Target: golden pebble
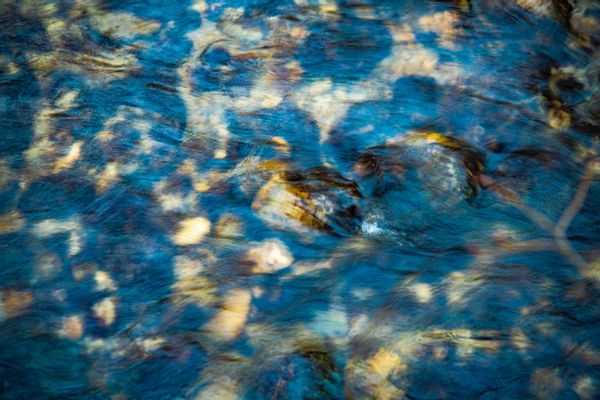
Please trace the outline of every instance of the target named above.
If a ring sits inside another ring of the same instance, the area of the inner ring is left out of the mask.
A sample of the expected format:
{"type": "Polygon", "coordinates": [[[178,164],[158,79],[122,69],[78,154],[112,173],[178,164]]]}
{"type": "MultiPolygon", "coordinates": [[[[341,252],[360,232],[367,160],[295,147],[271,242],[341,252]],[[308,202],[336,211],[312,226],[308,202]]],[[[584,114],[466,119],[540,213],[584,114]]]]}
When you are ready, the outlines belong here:
{"type": "Polygon", "coordinates": [[[293,257],[285,244],[277,239],[272,239],[261,242],[263,243],[249,250],[248,250],[244,258],[245,261],[253,265],[252,272],[257,273],[274,273],[291,265],[293,261],[293,257]]]}
{"type": "Polygon", "coordinates": [[[58,172],[64,169],[68,169],[72,168],[74,163],[80,158],[81,148],[84,142],[80,140],[71,145],[69,152],[65,156],[58,159],[54,167],[53,172],[58,172]]]}
{"type": "Polygon", "coordinates": [[[259,286],[254,286],[252,289],[252,296],[255,298],[261,298],[265,291],[264,288],[263,288],[259,286]]]}
{"type": "Polygon", "coordinates": [[[425,304],[430,302],[433,296],[433,292],[430,284],[419,284],[411,285],[411,289],[414,295],[419,302],[425,304]]]}
{"type": "Polygon", "coordinates": [[[211,227],[211,224],[209,220],[203,217],[197,217],[195,218],[189,218],[180,222],[177,231],[173,237],[173,242],[178,245],[183,246],[196,244],[202,241],[209,232],[211,227]]]}
{"type": "Polygon", "coordinates": [[[77,340],[81,338],[83,334],[84,328],[82,317],[78,315],[73,315],[68,317],[63,318],[62,328],[59,333],[61,337],[62,336],[68,338],[72,340],[77,340]]]}
{"type": "Polygon", "coordinates": [[[34,235],[42,238],[46,238],[58,234],[76,231],[80,229],[81,225],[78,216],[73,216],[65,219],[47,219],[40,222],[35,225],[32,230],[34,235]]]}
{"type": "Polygon", "coordinates": [[[143,348],[145,352],[150,352],[155,351],[166,342],[166,339],[162,337],[156,337],[152,338],[147,338],[141,341],[140,344],[142,348],[143,348]]]}
{"type": "Polygon", "coordinates": [[[438,35],[440,44],[444,47],[452,49],[454,46],[453,40],[456,35],[455,23],[459,20],[459,16],[457,13],[449,11],[443,11],[430,15],[424,16],[419,19],[419,24],[425,32],[433,32],[438,35]]]}
{"type": "Polygon", "coordinates": [[[534,13],[544,17],[551,17],[553,13],[552,10],[554,1],[550,0],[516,0],[517,5],[521,7],[534,13]]]}
{"type": "Polygon", "coordinates": [[[96,134],[96,139],[97,139],[102,142],[106,142],[112,140],[114,137],[114,133],[109,130],[102,130],[96,134]]]}
{"type": "Polygon", "coordinates": [[[83,264],[73,265],[72,270],[73,276],[76,281],[81,281],[87,277],[87,276],[92,274],[97,269],[97,265],[94,263],[89,262],[83,264]]]}
{"type": "Polygon", "coordinates": [[[207,192],[209,189],[210,191],[210,183],[207,181],[209,180],[200,180],[194,183],[194,190],[198,192],[207,192]]]}
{"type": "Polygon", "coordinates": [[[594,381],[591,377],[587,376],[581,376],[576,382],[574,386],[574,390],[580,398],[586,400],[590,400],[594,398],[598,398],[598,391],[599,383],[598,381],[594,381]]]}
{"type": "Polygon", "coordinates": [[[33,302],[33,293],[26,291],[8,290],[3,292],[1,298],[3,306],[3,313],[6,318],[11,318],[19,316],[26,312],[33,302]]]}
{"type": "Polygon", "coordinates": [[[290,144],[282,137],[280,136],[273,136],[268,142],[268,144],[275,146],[277,148],[286,152],[289,152],[291,148],[290,144]]]}
{"type": "Polygon", "coordinates": [[[238,388],[239,384],[238,382],[226,377],[222,377],[221,379],[205,387],[195,398],[195,400],[240,400],[242,397],[238,394],[239,390],[238,388]]]}
{"type": "Polygon", "coordinates": [[[17,211],[13,211],[6,214],[0,215],[0,234],[6,234],[16,232],[20,230],[24,226],[24,221],[21,216],[17,211]]]}
{"type": "Polygon", "coordinates": [[[195,165],[193,160],[191,159],[186,159],[181,165],[178,169],[177,172],[181,174],[186,175],[192,176],[196,174],[197,173],[195,165]]]}
{"type": "Polygon", "coordinates": [[[214,153],[214,158],[217,159],[225,159],[227,156],[227,154],[225,150],[223,149],[216,149],[214,153]]]}
{"type": "Polygon", "coordinates": [[[530,384],[530,392],[540,399],[551,399],[556,398],[563,385],[558,369],[552,368],[540,368],[535,370],[531,377],[530,384]]]}
{"type": "Polygon", "coordinates": [[[107,272],[103,271],[96,271],[94,277],[96,285],[96,291],[114,291],[117,289],[115,284],[111,277],[107,272]]]}
{"type": "Polygon", "coordinates": [[[28,57],[29,65],[35,70],[39,72],[44,72],[49,71],[54,69],[58,64],[57,56],[53,53],[40,53],[36,54],[33,54],[28,57]]]}
{"type": "Polygon", "coordinates": [[[208,9],[208,5],[205,0],[196,0],[191,8],[195,11],[201,14],[204,14],[208,9]]]}
{"type": "Polygon", "coordinates": [[[102,322],[104,326],[110,326],[114,321],[116,317],[116,297],[107,297],[95,304],[92,309],[96,318],[97,318],[102,322]]]}
{"type": "Polygon", "coordinates": [[[244,328],[250,310],[251,296],[251,292],[245,289],[237,288],[231,290],[227,293],[221,309],[209,323],[206,327],[208,331],[219,340],[226,341],[230,341],[238,337],[244,328]]]}
{"type": "Polygon", "coordinates": [[[335,3],[332,3],[328,4],[323,4],[319,6],[319,10],[323,13],[336,13],[338,12],[338,8],[336,4],[335,3]]]}
{"type": "Polygon", "coordinates": [[[407,369],[407,366],[401,358],[396,354],[382,347],[378,352],[369,359],[368,359],[367,363],[372,371],[381,377],[384,378],[388,377],[392,372],[397,371],[403,371],[407,369]]]}
{"type": "Polygon", "coordinates": [[[531,345],[529,338],[525,334],[521,329],[517,328],[513,328],[511,331],[510,342],[512,346],[516,349],[520,351],[525,351],[529,349],[531,345]]]}
{"type": "Polygon", "coordinates": [[[61,261],[58,255],[51,253],[46,253],[37,257],[36,260],[35,271],[33,280],[36,282],[41,281],[47,281],[52,279],[56,277],[60,271],[62,266],[61,261]]]}
{"type": "Polygon", "coordinates": [[[238,238],[242,236],[244,228],[240,218],[235,215],[228,213],[223,213],[219,218],[216,224],[215,229],[215,236],[223,238],[238,238]]]}
{"type": "Polygon", "coordinates": [[[400,42],[411,43],[415,41],[415,36],[411,29],[408,25],[404,24],[391,24],[387,26],[390,31],[392,38],[395,42],[400,42]]]}
{"type": "Polygon", "coordinates": [[[121,13],[98,13],[90,18],[92,28],[106,36],[118,39],[129,39],[139,35],[150,35],[160,29],[160,23],[153,21],[149,21],[141,19],[129,13],[125,12],[121,13]]]}
{"type": "Polygon", "coordinates": [[[119,174],[118,167],[118,163],[113,162],[108,164],[107,164],[104,170],[97,178],[96,184],[96,188],[100,193],[106,189],[118,178],[119,174]]]}
{"type": "Polygon", "coordinates": [[[57,5],[53,2],[49,1],[29,0],[23,0],[18,2],[20,15],[21,14],[30,18],[42,20],[48,18],[54,14],[58,11],[57,5]]]}
{"type": "Polygon", "coordinates": [[[20,69],[17,64],[13,63],[14,62],[9,62],[7,65],[7,70],[8,74],[12,75],[16,74],[20,72],[20,69]]]}
{"type": "Polygon", "coordinates": [[[569,128],[571,124],[571,118],[568,112],[563,110],[559,107],[551,107],[548,113],[548,122],[550,126],[554,129],[559,130],[564,130],[569,128]]]}
{"type": "Polygon", "coordinates": [[[181,255],[175,257],[175,274],[178,280],[190,280],[196,278],[204,269],[203,265],[199,260],[191,258],[186,256],[181,255]]]}

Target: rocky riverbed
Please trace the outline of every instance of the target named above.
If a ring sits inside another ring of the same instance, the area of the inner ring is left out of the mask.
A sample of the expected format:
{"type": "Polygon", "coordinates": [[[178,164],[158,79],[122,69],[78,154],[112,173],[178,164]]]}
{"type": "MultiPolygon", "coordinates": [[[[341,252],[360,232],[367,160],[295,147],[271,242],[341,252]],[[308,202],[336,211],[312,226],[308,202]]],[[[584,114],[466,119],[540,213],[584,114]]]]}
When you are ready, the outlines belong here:
{"type": "Polygon", "coordinates": [[[0,1],[0,399],[522,399],[595,399],[600,397],[600,147],[600,5],[590,0],[413,1],[393,0],[193,0],[177,1],[45,0],[0,1]]]}

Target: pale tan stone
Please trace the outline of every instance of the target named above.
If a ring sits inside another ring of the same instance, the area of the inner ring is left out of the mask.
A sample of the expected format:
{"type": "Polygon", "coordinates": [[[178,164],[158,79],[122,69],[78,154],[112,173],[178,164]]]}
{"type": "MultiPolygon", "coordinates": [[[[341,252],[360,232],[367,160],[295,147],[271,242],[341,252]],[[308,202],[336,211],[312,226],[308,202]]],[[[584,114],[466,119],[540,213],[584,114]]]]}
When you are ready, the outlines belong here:
{"type": "Polygon", "coordinates": [[[88,263],[78,264],[72,266],[72,272],[73,276],[76,281],[82,281],[97,270],[97,264],[89,262],[88,263]]]}
{"type": "Polygon", "coordinates": [[[5,214],[0,215],[0,234],[7,234],[19,231],[23,227],[25,222],[20,213],[16,211],[12,211],[5,214]]]}
{"type": "Polygon", "coordinates": [[[414,295],[417,300],[421,303],[425,304],[430,302],[433,296],[433,291],[431,285],[422,283],[417,284],[413,284],[410,288],[414,295]]]}
{"type": "Polygon", "coordinates": [[[47,281],[52,279],[56,277],[61,270],[62,266],[59,256],[53,253],[44,253],[37,257],[36,256],[36,261],[33,279],[34,282],[43,281],[47,281]]]}
{"type": "Polygon", "coordinates": [[[544,17],[551,17],[553,14],[553,0],[516,0],[516,4],[521,7],[534,13],[544,17]]]}
{"type": "Polygon", "coordinates": [[[160,347],[166,343],[166,339],[164,337],[156,336],[158,337],[154,337],[146,338],[144,339],[139,341],[139,343],[145,352],[150,352],[158,350],[160,347]]]}
{"type": "Polygon", "coordinates": [[[538,398],[538,399],[545,400],[555,399],[558,394],[563,387],[563,383],[557,368],[540,368],[535,370],[531,376],[530,383],[530,392],[538,398]]]}
{"type": "Polygon", "coordinates": [[[150,35],[160,29],[160,23],[155,21],[141,19],[130,13],[125,12],[119,13],[111,13],[97,13],[90,18],[92,28],[104,35],[117,39],[129,39],[139,35],[150,35]]]}
{"type": "Polygon", "coordinates": [[[599,392],[598,388],[600,383],[589,376],[581,376],[576,382],[573,389],[581,399],[586,400],[590,400],[598,397],[599,392]]]}
{"type": "Polygon", "coordinates": [[[277,239],[264,240],[260,245],[259,245],[248,250],[245,256],[245,261],[252,264],[252,272],[257,273],[274,273],[291,265],[293,261],[293,257],[285,244],[277,239]]]}
{"type": "Polygon", "coordinates": [[[217,159],[224,159],[227,157],[227,153],[226,150],[222,149],[216,149],[214,153],[214,158],[217,159]]]}
{"type": "Polygon", "coordinates": [[[34,299],[32,292],[21,290],[7,290],[1,293],[1,298],[3,306],[3,313],[6,318],[10,318],[17,317],[25,313],[32,304],[34,299]]]}
{"type": "Polygon", "coordinates": [[[117,288],[109,273],[105,271],[96,271],[94,278],[96,285],[96,291],[116,291],[117,288]]]}
{"type": "Polygon", "coordinates": [[[84,142],[80,140],[74,143],[70,148],[67,154],[57,160],[53,168],[53,172],[58,172],[64,169],[68,169],[72,168],[74,163],[80,158],[81,148],[84,142]]]}
{"type": "Polygon", "coordinates": [[[513,328],[511,331],[510,344],[516,349],[520,351],[526,351],[531,347],[531,343],[529,339],[521,329],[517,328],[513,328]]]}
{"type": "Polygon", "coordinates": [[[83,320],[81,316],[77,315],[74,315],[63,318],[62,327],[59,333],[61,337],[62,336],[68,338],[72,340],[77,340],[81,338],[83,334],[84,330],[83,320]]]}
{"type": "MultiPolygon", "coordinates": [[[[198,259],[187,256],[181,255],[175,257],[175,276],[176,280],[172,287],[172,289],[180,299],[193,302],[202,307],[215,303],[217,286],[211,279],[202,274],[205,268],[202,262],[198,259]]],[[[207,253],[197,257],[208,262],[214,257],[211,253],[207,253]]]]}
{"type": "Polygon", "coordinates": [[[457,13],[449,11],[444,11],[429,15],[419,18],[419,24],[424,31],[436,33],[439,37],[438,41],[442,47],[453,49],[455,45],[453,41],[457,33],[457,28],[455,27],[459,19],[459,15],[457,13]]]}
{"type": "Polygon", "coordinates": [[[34,225],[32,231],[34,235],[42,238],[46,238],[54,235],[64,233],[69,233],[81,229],[81,224],[78,216],[74,216],[66,219],[47,219],[38,223],[34,225]]]}
{"type": "Polygon", "coordinates": [[[231,341],[239,336],[243,330],[250,310],[251,296],[251,291],[244,289],[232,289],[226,295],[221,309],[209,323],[206,327],[207,331],[216,339],[222,341],[231,341]]]}
{"type": "Polygon", "coordinates": [[[196,244],[202,241],[206,235],[210,232],[211,225],[209,220],[203,217],[196,217],[194,218],[189,218],[181,221],[177,230],[173,237],[173,241],[175,244],[183,246],[196,244]]]}
{"type": "Polygon", "coordinates": [[[240,392],[239,383],[227,377],[221,377],[208,385],[203,389],[200,392],[195,398],[195,400],[238,400],[242,399],[240,392]]]}
{"type": "Polygon", "coordinates": [[[404,361],[396,354],[384,348],[382,348],[369,359],[368,358],[367,363],[372,371],[378,375],[385,378],[389,376],[392,372],[397,371],[403,371],[408,368],[404,361]]]}
{"type": "Polygon", "coordinates": [[[226,238],[238,238],[243,235],[244,227],[242,222],[239,217],[233,214],[227,213],[223,213],[219,218],[216,224],[215,229],[215,235],[219,237],[226,238]]]}
{"type": "Polygon", "coordinates": [[[113,324],[115,320],[116,316],[116,305],[117,301],[116,297],[108,297],[98,302],[93,306],[92,310],[97,318],[102,322],[104,326],[109,326],[113,324]]]}

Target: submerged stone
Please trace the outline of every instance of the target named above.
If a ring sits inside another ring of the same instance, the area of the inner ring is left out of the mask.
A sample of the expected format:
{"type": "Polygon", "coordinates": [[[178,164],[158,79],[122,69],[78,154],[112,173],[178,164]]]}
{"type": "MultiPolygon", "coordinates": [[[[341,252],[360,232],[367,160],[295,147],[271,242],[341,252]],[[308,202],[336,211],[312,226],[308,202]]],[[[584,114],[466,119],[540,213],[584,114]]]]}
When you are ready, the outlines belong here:
{"type": "Polygon", "coordinates": [[[428,203],[439,209],[454,205],[462,200],[471,200],[477,195],[478,187],[477,178],[484,168],[484,159],[482,154],[464,140],[434,132],[414,132],[388,141],[383,145],[376,146],[366,150],[359,157],[354,169],[358,176],[367,180],[366,186],[371,188],[373,194],[382,194],[389,191],[408,191],[412,189],[425,194],[428,203]]]}
{"type": "Polygon", "coordinates": [[[250,311],[252,295],[250,291],[245,289],[237,288],[229,291],[223,301],[221,309],[205,327],[208,333],[216,340],[226,342],[233,340],[241,334],[244,328],[250,311]]]}
{"type": "Polygon", "coordinates": [[[265,240],[261,245],[251,248],[246,254],[244,258],[245,262],[252,265],[252,272],[257,273],[273,273],[290,266],[293,261],[293,256],[283,242],[277,239],[265,240]]]}
{"type": "Polygon", "coordinates": [[[265,222],[276,228],[291,229],[300,233],[315,231],[339,235],[350,232],[356,228],[360,212],[359,201],[362,196],[356,183],[342,177],[339,173],[327,168],[315,168],[305,171],[286,171],[276,174],[260,189],[253,202],[252,207],[265,222]]]}
{"type": "Polygon", "coordinates": [[[203,217],[197,217],[195,218],[189,218],[181,221],[178,228],[173,237],[173,242],[178,245],[183,246],[196,244],[202,241],[203,239],[210,230],[211,225],[209,220],[203,217]]]}

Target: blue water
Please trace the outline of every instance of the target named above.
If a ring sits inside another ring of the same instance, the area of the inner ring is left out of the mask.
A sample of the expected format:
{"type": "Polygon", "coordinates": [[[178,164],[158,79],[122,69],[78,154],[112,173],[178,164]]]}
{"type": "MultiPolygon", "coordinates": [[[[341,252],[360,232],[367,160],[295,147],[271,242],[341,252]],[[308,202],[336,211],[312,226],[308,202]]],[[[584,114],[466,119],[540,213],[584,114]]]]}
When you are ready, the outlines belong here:
{"type": "Polygon", "coordinates": [[[195,1],[0,0],[0,398],[5,399],[591,399],[600,398],[600,158],[598,154],[600,61],[600,6],[593,1],[527,1],[247,0],[195,1]]]}

